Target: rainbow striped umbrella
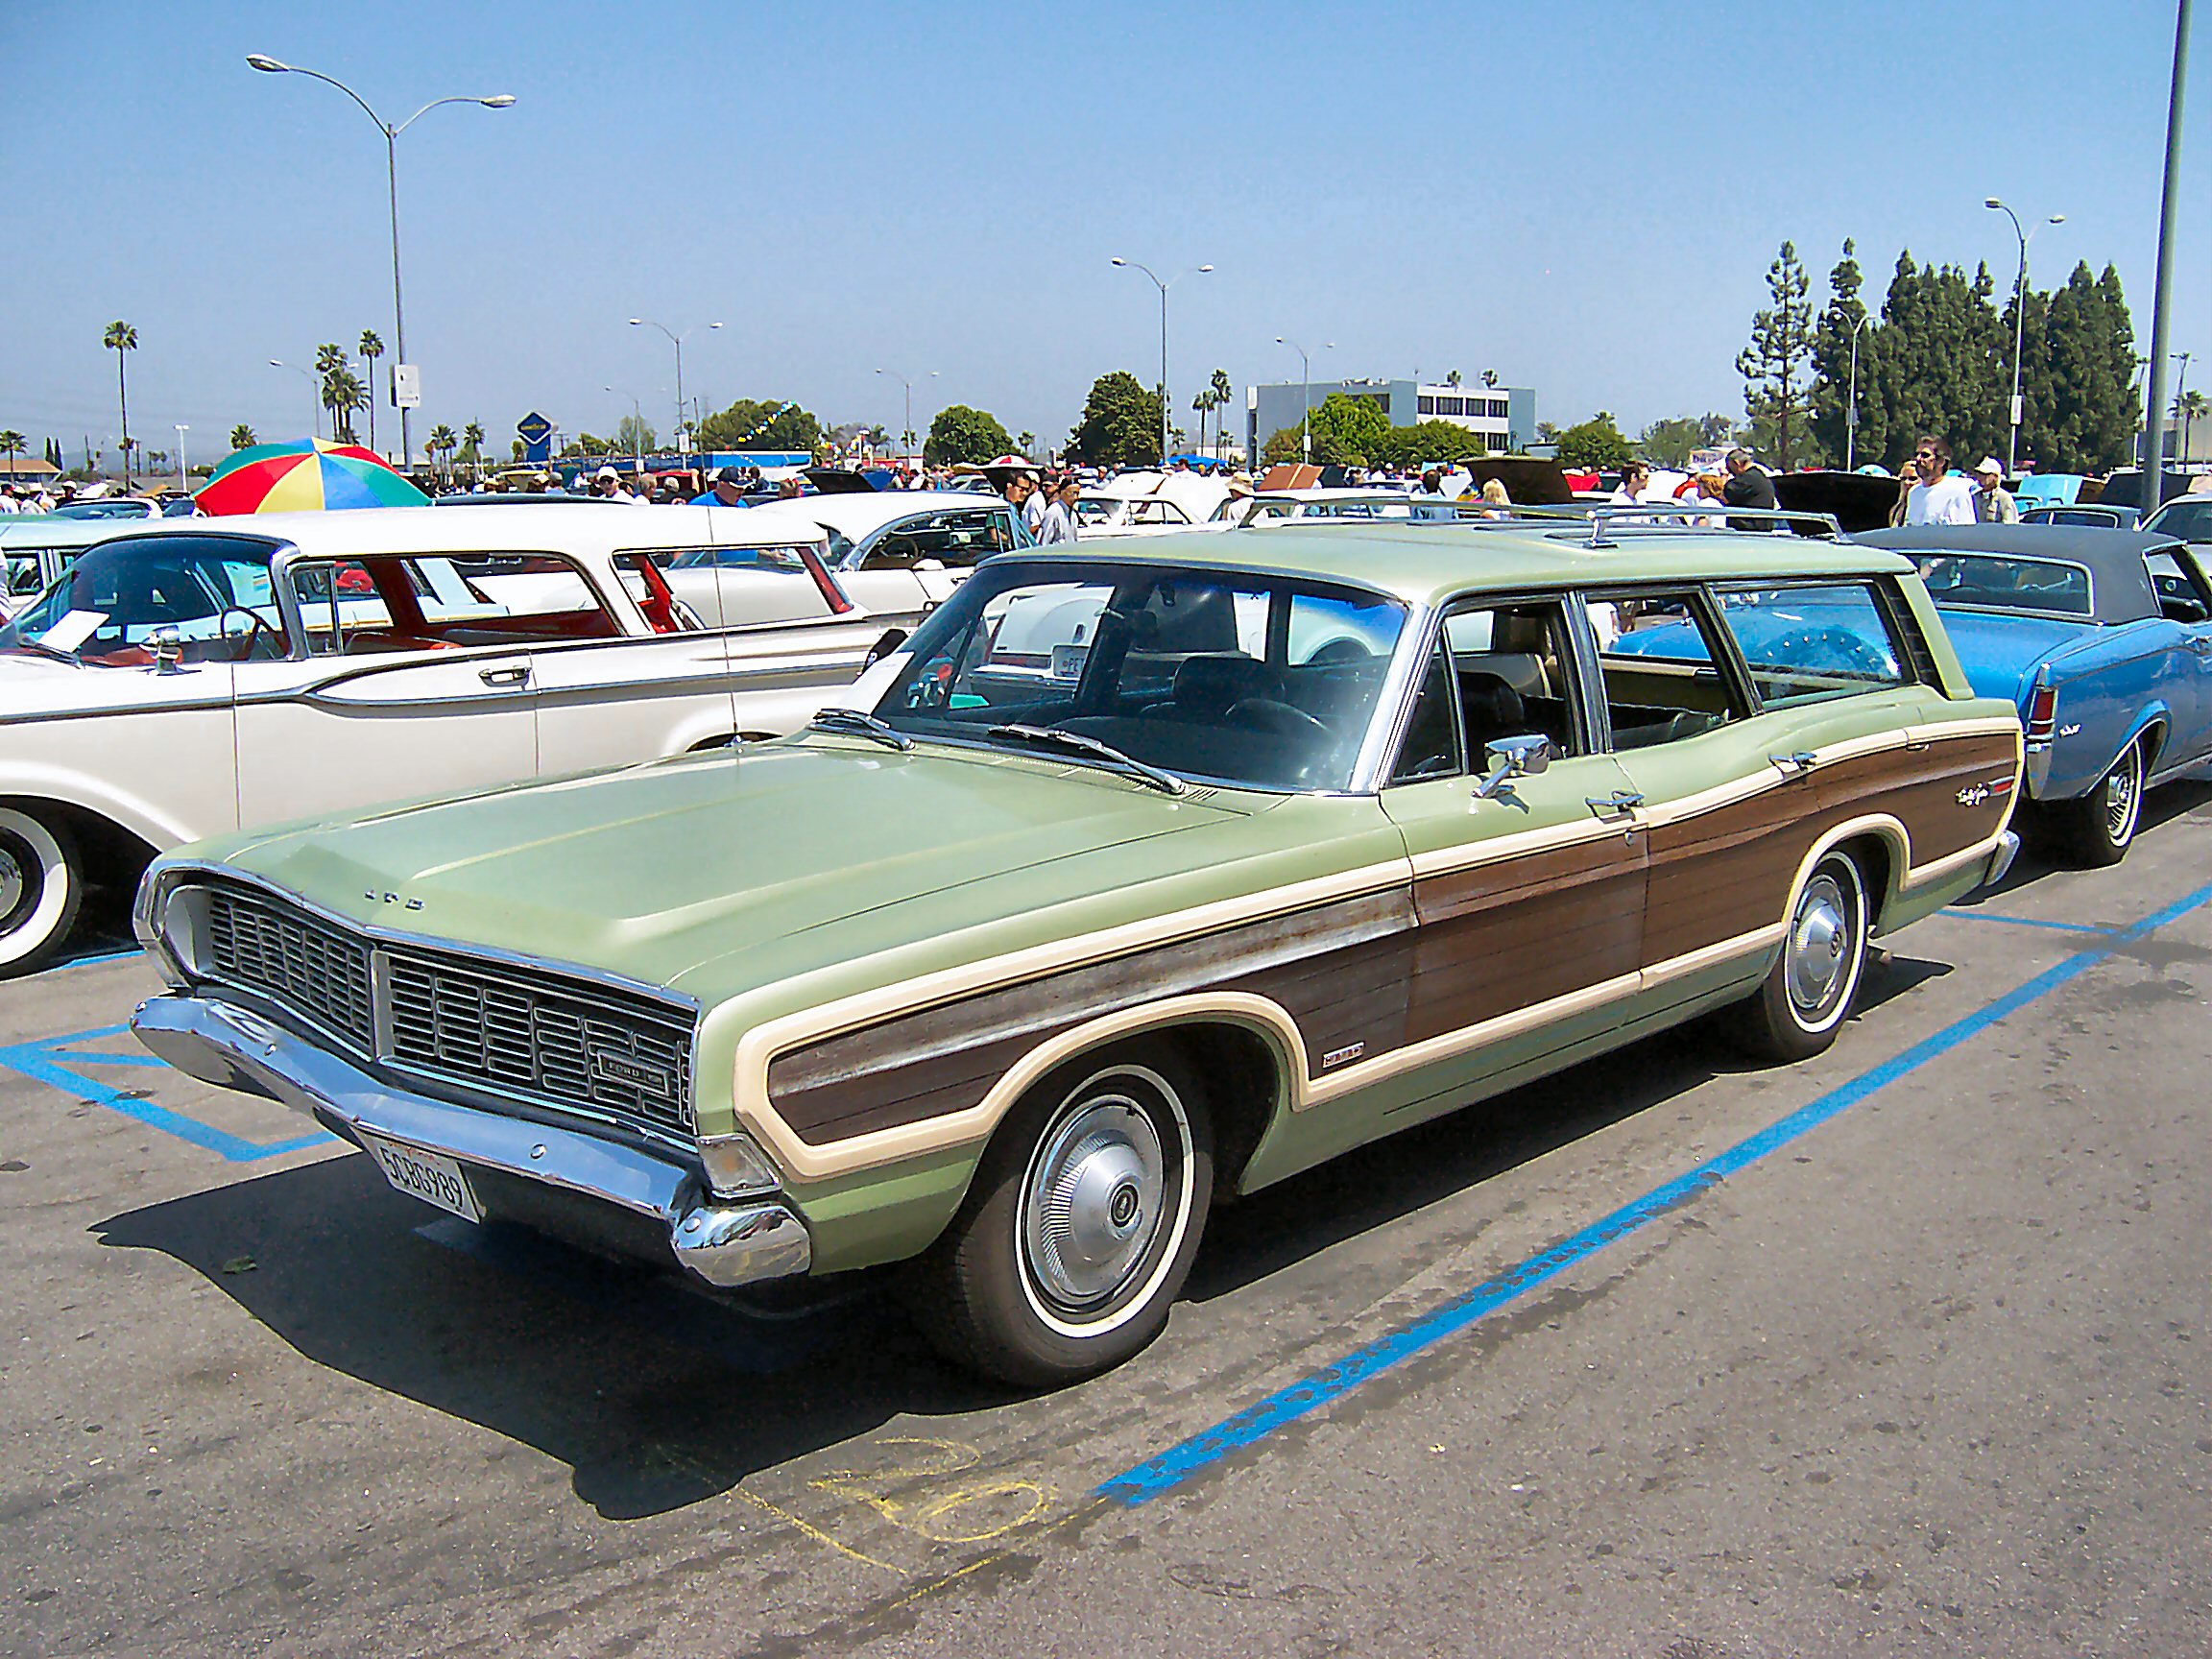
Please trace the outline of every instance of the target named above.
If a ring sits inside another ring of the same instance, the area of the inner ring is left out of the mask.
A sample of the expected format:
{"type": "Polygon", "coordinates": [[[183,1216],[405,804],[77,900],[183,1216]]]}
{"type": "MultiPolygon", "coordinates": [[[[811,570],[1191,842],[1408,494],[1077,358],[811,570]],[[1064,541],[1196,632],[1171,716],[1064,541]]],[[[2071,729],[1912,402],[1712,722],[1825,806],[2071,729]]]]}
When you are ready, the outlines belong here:
{"type": "Polygon", "coordinates": [[[358,445],[315,440],[261,445],[237,451],[221,464],[195,495],[203,514],[215,516],[307,510],[329,510],[426,504],[429,497],[373,452],[358,445]]]}

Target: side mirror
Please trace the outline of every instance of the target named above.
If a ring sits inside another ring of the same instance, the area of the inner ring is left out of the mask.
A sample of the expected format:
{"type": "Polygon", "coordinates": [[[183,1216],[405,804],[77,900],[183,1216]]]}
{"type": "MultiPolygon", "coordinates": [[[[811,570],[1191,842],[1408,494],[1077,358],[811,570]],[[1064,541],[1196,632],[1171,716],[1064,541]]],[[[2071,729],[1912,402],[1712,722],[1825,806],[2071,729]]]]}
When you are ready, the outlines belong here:
{"type": "Polygon", "coordinates": [[[1512,781],[1521,777],[1539,775],[1547,770],[1556,752],[1550,738],[1542,733],[1507,735],[1487,744],[1487,757],[1492,769],[1479,781],[1474,793],[1475,800],[1492,799],[1512,781]]]}
{"type": "Polygon", "coordinates": [[[154,673],[164,675],[180,673],[182,652],[182,638],[180,631],[174,624],[158,626],[151,632],[149,641],[154,658],[154,673]]]}
{"type": "Polygon", "coordinates": [[[864,661],[864,669],[873,667],[879,661],[897,652],[908,638],[908,631],[895,627],[886,631],[871,648],[864,661]]]}

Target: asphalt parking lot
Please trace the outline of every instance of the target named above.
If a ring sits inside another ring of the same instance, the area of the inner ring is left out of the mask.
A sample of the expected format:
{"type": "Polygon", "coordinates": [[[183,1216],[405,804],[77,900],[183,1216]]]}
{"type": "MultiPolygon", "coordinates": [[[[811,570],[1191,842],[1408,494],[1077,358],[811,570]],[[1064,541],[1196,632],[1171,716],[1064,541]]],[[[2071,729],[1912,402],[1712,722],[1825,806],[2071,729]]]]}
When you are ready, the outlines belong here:
{"type": "Polygon", "coordinates": [[[1798,1069],[1751,1069],[1695,1027],[1434,1123],[1221,1212],[1165,1338],[1119,1372],[1053,1396],[1010,1398],[938,1365],[873,1281],[729,1306],[531,1240],[440,1218],[298,1118],[158,1068],[120,1027],[156,979],[140,956],[103,953],[0,989],[1,1652],[25,1655],[164,1653],[1471,1653],[1709,1659],[1823,1653],[2180,1654],[2212,1652],[2212,1340],[2204,1264],[2212,1204],[2204,1091],[2212,964],[2212,789],[2153,795],[2143,839],[2118,870],[2053,873],[2027,859],[2003,889],[1890,940],[1837,1048],[1798,1069]]]}

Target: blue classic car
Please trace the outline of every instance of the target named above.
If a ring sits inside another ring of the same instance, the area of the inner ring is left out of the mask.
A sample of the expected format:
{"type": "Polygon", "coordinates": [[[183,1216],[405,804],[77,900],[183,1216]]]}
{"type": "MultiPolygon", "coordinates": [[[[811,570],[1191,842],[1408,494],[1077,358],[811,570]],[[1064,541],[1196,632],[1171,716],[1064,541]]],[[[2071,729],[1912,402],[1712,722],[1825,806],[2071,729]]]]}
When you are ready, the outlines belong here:
{"type": "Polygon", "coordinates": [[[2205,770],[2212,759],[2212,587],[2198,550],[2173,536],[2053,524],[1911,527],[1867,533],[1857,540],[1914,557],[1976,692],[2013,699],[2028,733],[2025,788],[2057,849],[2089,865],[2117,863],[2134,837],[2144,788],[2205,770]]]}

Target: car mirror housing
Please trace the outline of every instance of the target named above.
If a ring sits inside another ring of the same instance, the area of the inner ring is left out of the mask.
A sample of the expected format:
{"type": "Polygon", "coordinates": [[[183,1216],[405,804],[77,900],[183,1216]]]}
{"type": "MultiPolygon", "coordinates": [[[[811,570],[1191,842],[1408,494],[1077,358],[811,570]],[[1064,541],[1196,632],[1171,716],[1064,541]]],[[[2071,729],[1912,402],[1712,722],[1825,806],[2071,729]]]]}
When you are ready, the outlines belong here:
{"type": "Polygon", "coordinates": [[[1516,778],[1538,775],[1546,771],[1555,755],[1554,747],[1548,736],[1536,733],[1501,737],[1489,743],[1485,751],[1492,769],[1477,782],[1475,799],[1491,799],[1516,778]]]}

